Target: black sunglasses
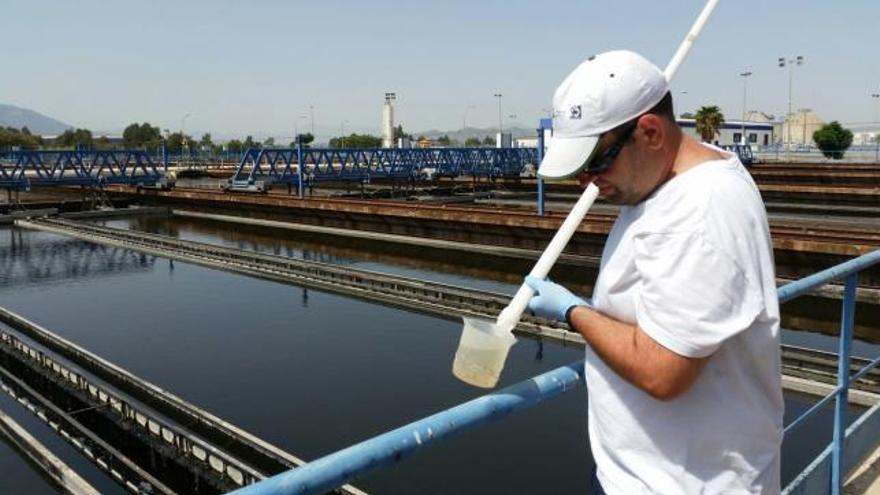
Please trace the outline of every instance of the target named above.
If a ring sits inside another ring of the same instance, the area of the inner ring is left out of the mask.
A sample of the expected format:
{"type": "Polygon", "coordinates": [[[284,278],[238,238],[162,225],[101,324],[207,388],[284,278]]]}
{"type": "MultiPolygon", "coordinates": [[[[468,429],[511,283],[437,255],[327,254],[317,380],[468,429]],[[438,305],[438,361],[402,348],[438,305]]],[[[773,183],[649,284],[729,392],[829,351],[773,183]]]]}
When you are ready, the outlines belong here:
{"type": "Polygon", "coordinates": [[[611,146],[600,155],[595,157],[591,156],[582,170],[586,173],[591,174],[598,174],[603,172],[610,168],[621,151],[633,133],[637,126],[638,118],[630,123],[621,134],[614,142],[611,146]]]}

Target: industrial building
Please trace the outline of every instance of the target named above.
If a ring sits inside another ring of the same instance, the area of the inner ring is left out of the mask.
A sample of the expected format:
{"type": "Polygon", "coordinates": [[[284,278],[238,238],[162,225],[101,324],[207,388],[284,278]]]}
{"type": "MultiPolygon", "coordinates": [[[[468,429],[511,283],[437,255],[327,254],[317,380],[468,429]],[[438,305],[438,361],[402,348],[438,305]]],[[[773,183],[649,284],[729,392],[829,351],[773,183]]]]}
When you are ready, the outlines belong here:
{"type": "MultiPolygon", "coordinates": [[[[722,125],[718,133],[712,141],[712,143],[717,145],[748,144],[752,146],[768,146],[775,142],[774,137],[774,124],[771,122],[758,122],[735,120],[727,120],[722,125]],[[742,135],[745,134],[745,142],[742,135]]],[[[695,119],[680,118],[676,120],[684,132],[698,140],[702,140],[700,136],[697,132],[695,119]]]]}

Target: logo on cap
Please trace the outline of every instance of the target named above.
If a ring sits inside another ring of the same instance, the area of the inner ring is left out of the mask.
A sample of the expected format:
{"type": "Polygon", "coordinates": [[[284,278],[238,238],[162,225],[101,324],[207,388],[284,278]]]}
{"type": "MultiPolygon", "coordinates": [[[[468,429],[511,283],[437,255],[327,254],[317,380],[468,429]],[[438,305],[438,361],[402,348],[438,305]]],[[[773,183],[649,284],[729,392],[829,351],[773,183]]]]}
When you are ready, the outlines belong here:
{"type": "Polygon", "coordinates": [[[573,120],[578,119],[578,120],[582,118],[582,109],[581,105],[574,105],[570,108],[569,115],[569,119],[573,120]]]}

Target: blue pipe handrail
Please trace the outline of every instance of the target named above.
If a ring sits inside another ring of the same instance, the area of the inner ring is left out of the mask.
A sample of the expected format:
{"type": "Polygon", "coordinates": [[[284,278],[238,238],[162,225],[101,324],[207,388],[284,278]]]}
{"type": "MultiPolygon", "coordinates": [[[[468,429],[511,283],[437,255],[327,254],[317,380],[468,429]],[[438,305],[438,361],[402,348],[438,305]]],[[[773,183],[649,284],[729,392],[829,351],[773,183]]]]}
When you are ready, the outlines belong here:
{"type": "MultiPolygon", "coordinates": [[[[577,387],[583,380],[583,359],[411,423],[323,457],[302,466],[232,492],[236,495],[278,495],[324,493],[377,468],[398,462],[416,451],[462,430],[484,423],[496,420],[577,387]]],[[[838,399],[835,409],[831,493],[838,495],[842,492],[843,472],[843,448],[846,417],[847,392],[850,384],[880,363],[880,356],[851,377],[849,374],[849,355],[854,317],[856,280],[859,272],[880,262],[880,249],[778,288],[779,302],[788,301],[839,278],[846,277],[837,386],[832,393],[799,417],[785,429],[786,435],[798,428],[804,420],[833,398],[838,399]]]]}
{"type": "Polygon", "coordinates": [[[464,429],[503,418],[512,413],[526,408],[578,386],[584,381],[584,361],[580,360],[492,393],[485,395],[336,452],[302,466],[232,492],[236,495],[276,493],[301,494],[324,493],[337,487],[349,480],[385,465],[398,462],[417,451],[464,429]]]}

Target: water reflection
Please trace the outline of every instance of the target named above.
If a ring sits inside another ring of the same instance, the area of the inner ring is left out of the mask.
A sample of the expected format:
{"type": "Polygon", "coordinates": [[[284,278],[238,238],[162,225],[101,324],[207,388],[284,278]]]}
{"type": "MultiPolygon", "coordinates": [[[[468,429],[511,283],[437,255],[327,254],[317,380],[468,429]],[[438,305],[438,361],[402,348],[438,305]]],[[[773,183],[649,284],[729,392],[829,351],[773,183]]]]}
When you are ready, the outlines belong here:
{"type": "MultiPolygon", "coordinates": [[[[312,234],[304,232],[228,223],[213,220],[178,217],[144,217],[140,218],[108,220],[100,224],[108,226],[162,234],[179,238],[295,258],[379,271],[397,275],[468,286],[496,292],[513,293],[522,281],[522,275],[530,270],[535,260],[503,258],[472,253],[465,254],[364,240],[312,234]]],[[[560,263],[551,274],[553,278],[580,293],[588,294],[592,292],[592,282],[596,277],[596,267],[587,265],[567,265],[560,263]]]]}
{"type": "Polygon", "coordinates": [[[64,280],[92,278],[132,272],[143,272],[152,270],[158,257],[122,248],[95,244],[89,242],[55,236],[20,228],[7,228],[0,230],[3,240],[0,244],[0,287],[17,287],[48,283],[64,280]]]}
{"type": "Polygon", "coordinates": [[[96,222],[111,227],[124,228],[178,238],[211,242],[199,234],[209,234],[216,245],[215,234],[220,234],[221,245],[243,250],[310,261],[339,265],[350,265],[357,262],[359,250],[349,250],[341,252],[326,249],[325,245],[314,243],[305,243],[295,242],[284,236],[266,236],[254,235],[247,226],[238,226],[226,229],[199,229],[187,221],[172,221],[164,217],[136,217],[129,219],[96,222]],[[196,236],[188,236],[187,233],[196,233],[196,236]]]}
{"type": "MultiPolygon", "coordinates": [[[[472,253],[460,253],[356,239],[317,235],[296,231],[184,217],[144,217],[135,219],[120,219],[105,222],[109,226],[161,233],[179,238],[302,259],[349,266],[401,276],[470,287],[488,291],[512,294],[521,282],[522,275],[531,269],[532,261],[488,256],[472,253]]],[[[806,296],[786,303],[782,309],[783,327],[799,331],[784,333],[784,342],[795,345],[806,345],[800,334],[804,331],[832,336],[837,334],[840,320],[840,300],[806,296]]],[[[596,267],[588,265],[559,264],[555,267],[551,278],[582,294],[591,294],[591,283],[596,277],[596,267]]],[[[861,302],[856,306],[855,335],[858,340],[870,344],[880,343],[880,305],[861,302]]],[[[825,350],[836,350],[836,342],[817,346],[825,350]]],[[[876,355],[877,350],[872,346],[866,349],[866,355],[876,355]]]]}

